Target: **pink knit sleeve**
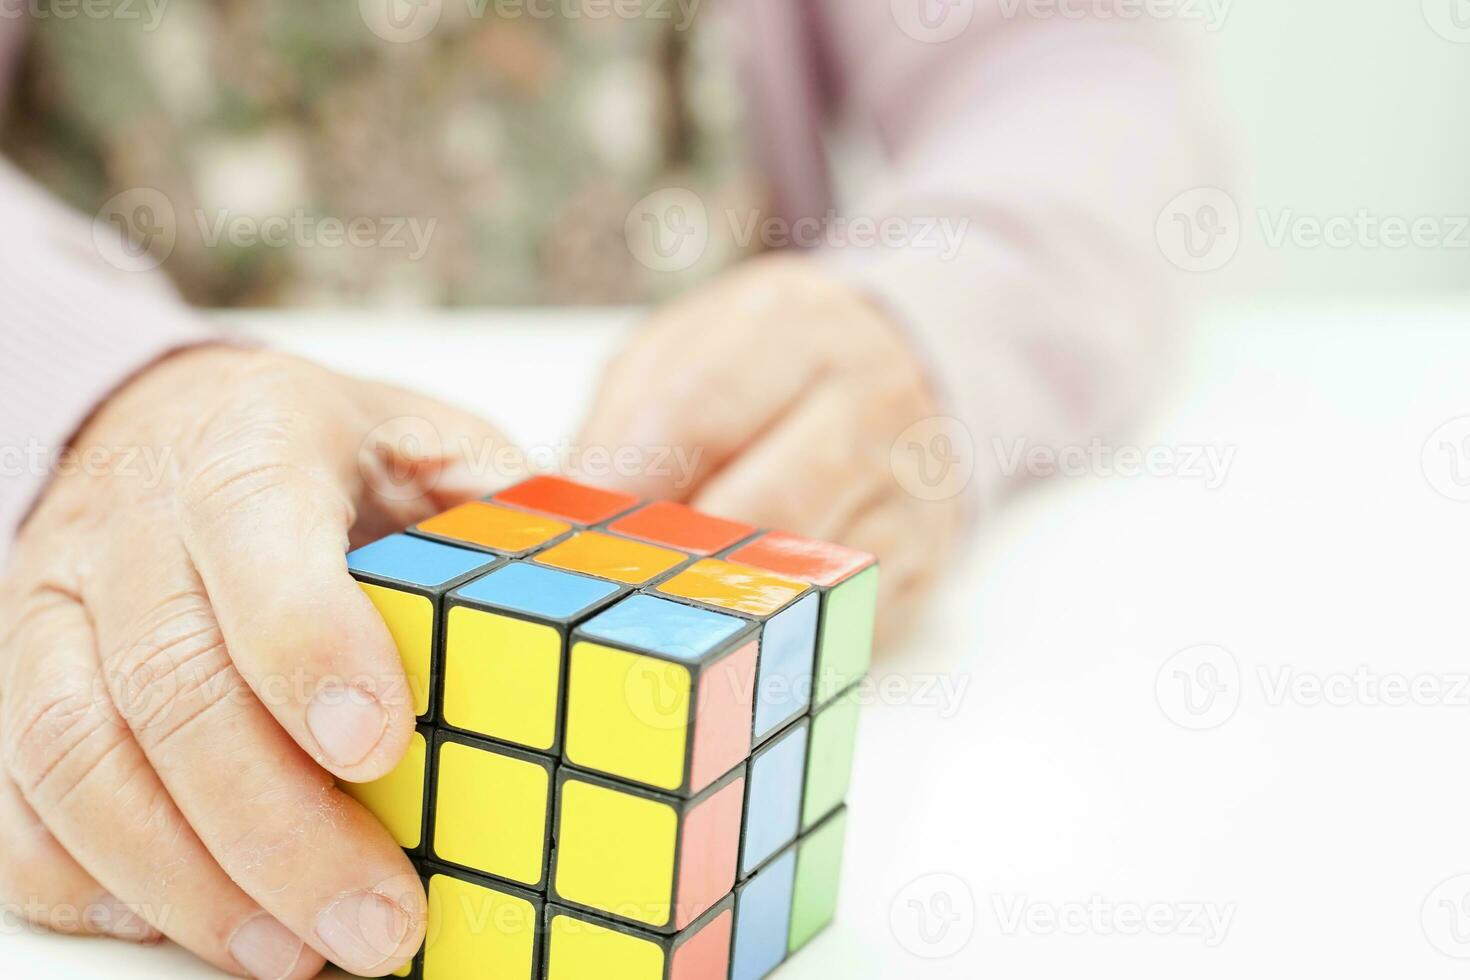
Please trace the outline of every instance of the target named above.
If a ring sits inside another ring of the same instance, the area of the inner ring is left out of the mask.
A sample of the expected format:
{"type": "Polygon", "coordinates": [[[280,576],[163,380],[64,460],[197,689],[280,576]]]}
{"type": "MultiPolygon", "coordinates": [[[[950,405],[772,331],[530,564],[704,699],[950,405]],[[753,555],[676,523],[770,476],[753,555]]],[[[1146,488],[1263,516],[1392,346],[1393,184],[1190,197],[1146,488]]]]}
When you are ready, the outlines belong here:
{"type": "Polygon", "coordinates": [[[1157,216],[1173,197],[1206,181],[1211,169],[1207,117],[1166,31],[1156,23],[1028,17],[1028,5],[1007,0],[873,2],[807,0],[805,28],[816,53],[807,85],[823,97],[825,113],[848,129],[870,134],[883,153],[880,165],[847,184],[848,198],[837,210],[847,219],[905,219],[895,226],[909,238],[899,247],[859,247],[839,241],[822,249],[831,266],[888,308],[912,331],[952,412],[970,432],[981,491],[998,492],[1011,476],[1001,465],[1019,443],[1063,447],[1108,434],[1138,409],[1165,354],[1174,276],[1154,238],[1157,216]],[[910,23],[895,12],[927,5],[931,20],[910,23]]]}

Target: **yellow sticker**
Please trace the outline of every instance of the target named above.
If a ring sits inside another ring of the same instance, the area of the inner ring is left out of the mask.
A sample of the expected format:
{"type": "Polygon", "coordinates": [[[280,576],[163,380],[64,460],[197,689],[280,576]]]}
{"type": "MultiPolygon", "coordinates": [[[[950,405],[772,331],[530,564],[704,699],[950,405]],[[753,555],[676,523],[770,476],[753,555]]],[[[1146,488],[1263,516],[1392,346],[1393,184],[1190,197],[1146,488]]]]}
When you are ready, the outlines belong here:
{"type": "Polygon", "coordinates": [[[398,649],[408,681],[416,715],[423,716],[428,712],[434,625],[434,608],[431,601],[423,596],[369,583],[359,583],[384,620],[398,649]]]}
{"type": "Polygon", "coordinates": [[[433,850],[441,859],[531,886],[540,884],[543,869],[550,787],[548,770],[537,763],[453,741],[440,744],[436,785],[433,850]]]}
{"type": "Polygon", "coordinates": [[[400,847],[411,849],[417,848],[421,842],[426,783],[427,741],[420,733],[414,732],[405,756],[398,766],[380,779],[366,783],[338,783],[342,789],[365,806],[388,830],[400,847]]]}
{"type": "Polygon", "coordinates": [[[553,917],[549,933],[548,971],[546,980],[583,980],[594,977],[604,980],[662,980],[664,973],[664,954],[660,946],[644,938],[613,930],[563,913],[553,917]]]}
{"type": "Polygon", "coordinates": [[[681,665],[581,640],[572,646],[569,669],[566,738],[566,758],[575,765],[673,791],[683,783],[687,747],[691,683],[690,671],[681,665]]]}
{"type": "Polygon", "coordinates": [[[530,980],[536,951],[536,908],[523,898],[444,874],[435,874],[428,885],[429,917],[424,956],[424,980],[459,980],[470,977],[491,977],[509,980],[530,980]]]}
{"type": "Polygon", "coordinates": [[[447,616],[443,706],[445,721],[458,728],[547,752],[554,745],[560,696],[561,634],[550,626],[454,605],[447,616]]]}
{"type": "Polygon", "coordinates": [[[555,884],[558,893],[573,902],[662,928],[670,919],[678,819],[675,809],[665,803],[571,778],[562,785],[555,884]]]}

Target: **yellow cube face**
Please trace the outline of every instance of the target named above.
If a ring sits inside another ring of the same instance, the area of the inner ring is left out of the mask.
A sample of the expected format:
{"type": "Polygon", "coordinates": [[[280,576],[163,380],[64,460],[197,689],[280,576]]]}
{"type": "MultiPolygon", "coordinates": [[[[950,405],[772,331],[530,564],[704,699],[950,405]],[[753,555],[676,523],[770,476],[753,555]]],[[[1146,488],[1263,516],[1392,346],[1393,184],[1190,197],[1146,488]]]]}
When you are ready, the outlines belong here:
{"type": "Polygon", "coordinates": [[[429,710],[431,669],[434,635],[435,610],[432,601],[424,596],[370,583],[359,583],[382,617],[398,649],[410,688],[415,714],[424,717],[429,710]]]}
{"type": "Polygon", "coordinates": [[[444,721],[457,728],[542,751],[551,751],[556,743],[561,682],[562,634],[550,626],[463,606],[452,606],[447,615],[445,650],[443,707],[444,721]]]}
{"type": "Polygon", "coordinates": [[[604,980],[664,980],[665,952],[658,944],[631,934],[614,930],[568,914],[554,913],[548,931],[548,966],[545,980],[583,980],[594,977],[604,980]]]}
{"type": "Polygon", "coordinates": [[[416,850],[422,842],[428,751],[428,742],[422,732],[414,732],[404,758],[394,770],[376,781],[361,784],[341,783],[341,788],[361,803],[383,823],[400,847],[410,850],[416,850]]]}
{"type": "Polygon", "coordinates": [[[438,859],[535,888],[541,887],[544,877],[551,797],[551,763],[484,743],[470,744],[472,740],[441,736],[438,752],[432,849],[438,859]]]}
{"type": "Polygon", "coordinates": [[[568,761],[574,765],[668,790],[676,790],[683,785],[688,744],[692,678],[690,670],[682,665],[586,641],[576,641],[570,655],[565,753],[568,761]]]}
{"type": "Polygon", "coordinates": [[[429,912],[423,964],[423,980],[461,980],[472,977],[494,978],[498,980],[531,980],[536,957],[538,908],[527,898],[491,886],[488,882],[474,882],[442,873],[431,876],[428,886],[429,912]]]}
{"type": "Polygon", "coordinates": [[[670,923],[679,817],[674,808],[667,803],[568,776],[561,785],[558,819],[555,888],[558,895],[571,902],[661,928],[670,923]]]}

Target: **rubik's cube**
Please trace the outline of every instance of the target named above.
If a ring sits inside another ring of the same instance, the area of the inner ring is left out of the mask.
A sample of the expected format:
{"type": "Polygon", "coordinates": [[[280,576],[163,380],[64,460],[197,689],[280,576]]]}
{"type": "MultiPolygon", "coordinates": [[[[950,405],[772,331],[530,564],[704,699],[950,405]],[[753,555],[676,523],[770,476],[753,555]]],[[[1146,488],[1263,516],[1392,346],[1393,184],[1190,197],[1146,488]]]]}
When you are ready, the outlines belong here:
{"type": "Polygon", "coordinates": [[[835,912],[857,721],[857,687],[870,661],[878,569],[872,555],[706,515],[676,503],[656,502],[543,476],[458,507],[350,553],[348,566],[383,617],[399,649],[421,725],[398,769],[376,782],[345,787],[374,812],[415,861],[426,883],[430,912],[425,946],[401,975],[443,980],[755,980],[772,972],[832,920],[835,912]]]}

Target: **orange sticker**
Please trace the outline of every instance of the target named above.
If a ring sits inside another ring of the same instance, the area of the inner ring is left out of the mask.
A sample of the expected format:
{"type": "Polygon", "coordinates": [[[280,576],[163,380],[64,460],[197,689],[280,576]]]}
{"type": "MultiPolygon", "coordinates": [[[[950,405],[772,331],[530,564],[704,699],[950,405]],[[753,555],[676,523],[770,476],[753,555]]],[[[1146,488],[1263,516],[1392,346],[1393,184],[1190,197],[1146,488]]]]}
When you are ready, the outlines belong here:
{"type": "Polygon", "coordinates": [[[730,561],[747,564],[779,574],[825,586],[834,586],[874,563],[875,557],[871,554],[831,543],[783,532],[769,532],[726,556],[730,561]]]}
{"type": "Polygon", "coordinates": [[[748,566],[715,559],[706,559],[698,562],[658,586],[656,591],[671,596],[758,616],[768,616],[778,611],[809,589],[807,584],[748,566]]]}
{"type": "Polygon", "coordinates": [[[686,560],[687,556],[682,553],[648,544],[590,530],[574,536],[537,555],[534,561],[561,569],[604,578],[630,585],[642,585],[686,560]]]}
{"type": "Polygon", "coordinates": [[[640,498],[631,494],[600,489],[553,476],[536,476],[493,496],[492,501],[542,513],[583,525],[595,524],[620,514],[638,503],[640,498]]]}
{"type": "Polygon", "coordinates": [[[429,534],[515,554],[537,547],[570,530],[570,526],[563,522],[474,500],[459,506],[420,523],[415,530],[429,534]]]}
{"type": "Polygon", "coordinates": [[[757,529],[752,525],[711,516],[684,505],[670,501],[657,501],[619,519],[608,526],[608,531],[706,556],[738,543],[757,529]]]}

